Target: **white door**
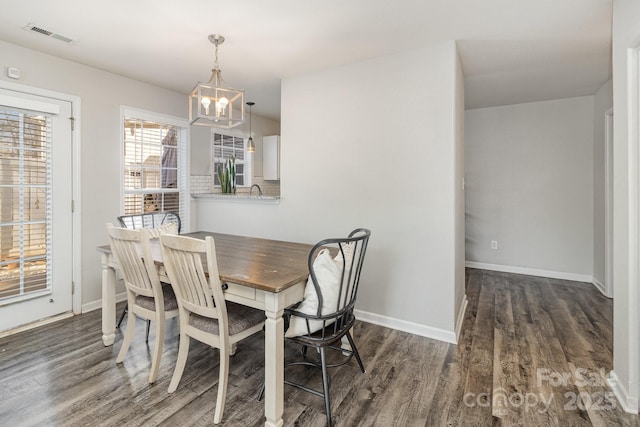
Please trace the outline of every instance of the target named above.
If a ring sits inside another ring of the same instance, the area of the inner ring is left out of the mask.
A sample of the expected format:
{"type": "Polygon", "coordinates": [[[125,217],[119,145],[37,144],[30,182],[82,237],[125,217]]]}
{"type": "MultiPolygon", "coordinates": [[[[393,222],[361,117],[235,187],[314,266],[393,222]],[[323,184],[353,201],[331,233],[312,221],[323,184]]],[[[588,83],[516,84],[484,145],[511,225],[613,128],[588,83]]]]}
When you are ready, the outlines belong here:
{"type": "Polygon", "coordinates": [[[72,161],[71,102],[8,90],[0,89],[0,332],[72,311],[72,161]]]}

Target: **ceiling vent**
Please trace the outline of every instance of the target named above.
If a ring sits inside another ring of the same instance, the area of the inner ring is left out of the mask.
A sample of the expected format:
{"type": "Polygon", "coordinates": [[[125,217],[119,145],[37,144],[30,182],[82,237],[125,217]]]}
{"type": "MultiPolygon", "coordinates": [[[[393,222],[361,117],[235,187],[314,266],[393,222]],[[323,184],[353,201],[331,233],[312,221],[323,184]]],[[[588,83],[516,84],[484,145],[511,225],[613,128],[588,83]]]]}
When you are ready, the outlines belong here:
{"type": "Polygon", "coordinates": [[[23,28],[28,31],[32,31],[43,35],[49,37],[68,43],[72,42],[72,39],[70,38],[36,26],[35,24],[30,23],[23,28]]]}

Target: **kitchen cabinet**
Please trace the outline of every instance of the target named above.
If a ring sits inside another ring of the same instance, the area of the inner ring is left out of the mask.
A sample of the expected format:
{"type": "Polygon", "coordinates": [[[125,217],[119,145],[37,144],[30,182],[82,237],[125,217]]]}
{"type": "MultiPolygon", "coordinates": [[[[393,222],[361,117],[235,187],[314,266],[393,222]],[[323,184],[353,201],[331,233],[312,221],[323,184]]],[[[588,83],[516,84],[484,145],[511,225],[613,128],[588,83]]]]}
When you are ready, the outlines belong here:
{"type": "Polygon", "coordinates": [[[263,180],[280,180],[280,135],[263,136],[263,180]]]}

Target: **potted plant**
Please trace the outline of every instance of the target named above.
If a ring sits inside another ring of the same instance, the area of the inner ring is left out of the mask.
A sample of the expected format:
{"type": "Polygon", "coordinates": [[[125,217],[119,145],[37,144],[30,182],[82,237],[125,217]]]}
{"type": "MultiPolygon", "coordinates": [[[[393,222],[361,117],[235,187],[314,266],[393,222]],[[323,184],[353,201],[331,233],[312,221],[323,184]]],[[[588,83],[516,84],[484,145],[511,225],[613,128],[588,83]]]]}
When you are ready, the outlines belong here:
{"type": "Polygon", "coordinates": [[[217,169],[217,173],[218,179],[220,183],[222,193],[230,193],[234,194],[236,191],[236,171],[235,166],[236,158],[234,154],[232,157],[227,159],[226,163],[219,163],[217,169]]]}

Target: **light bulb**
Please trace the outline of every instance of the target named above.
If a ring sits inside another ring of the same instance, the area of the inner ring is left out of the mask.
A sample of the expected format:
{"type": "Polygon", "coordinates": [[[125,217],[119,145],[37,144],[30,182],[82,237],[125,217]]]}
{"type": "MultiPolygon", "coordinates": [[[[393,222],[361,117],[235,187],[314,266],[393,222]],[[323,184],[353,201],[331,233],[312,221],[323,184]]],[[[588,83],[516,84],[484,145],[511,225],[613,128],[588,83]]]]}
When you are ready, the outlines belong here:
{"type": "Polygon", "coordinates": [[[205,108],[205,115],[209,115],[209,106],[211,102],[211,101],[209,98],[205,97],[203,97],[201,101],[202,106],[205,108]]]}
{"type": "Polygon", "coordinates": [[[226,108],[229,102],[227,98],[225,97],[220,97],[216,104],[217,115],[220,116],[225,116],[226,114],[226,108]]]}

